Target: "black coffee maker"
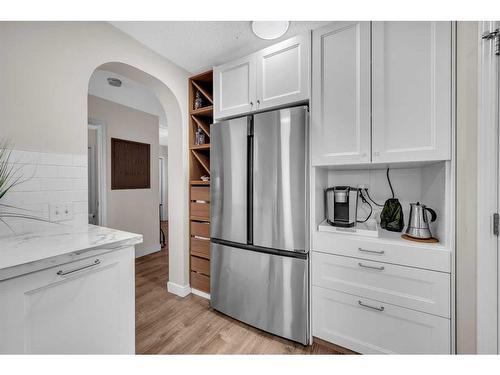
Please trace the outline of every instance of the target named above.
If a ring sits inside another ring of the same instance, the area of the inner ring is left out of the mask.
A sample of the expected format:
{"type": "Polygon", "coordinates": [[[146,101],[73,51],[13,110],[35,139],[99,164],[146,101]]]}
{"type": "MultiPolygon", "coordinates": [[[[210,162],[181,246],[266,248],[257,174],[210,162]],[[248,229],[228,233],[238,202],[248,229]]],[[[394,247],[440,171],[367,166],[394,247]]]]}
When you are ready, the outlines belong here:
{"type": "Polygon", "coordinates": [[[355,226],[357,221],[358,195],[359,189],[355,187],[345,186],[333,186],[325,190],[325,198],[327,210],[326,214],[327,216],[327,221],[330,225],[334,226],[347,228],[355,226]]]}

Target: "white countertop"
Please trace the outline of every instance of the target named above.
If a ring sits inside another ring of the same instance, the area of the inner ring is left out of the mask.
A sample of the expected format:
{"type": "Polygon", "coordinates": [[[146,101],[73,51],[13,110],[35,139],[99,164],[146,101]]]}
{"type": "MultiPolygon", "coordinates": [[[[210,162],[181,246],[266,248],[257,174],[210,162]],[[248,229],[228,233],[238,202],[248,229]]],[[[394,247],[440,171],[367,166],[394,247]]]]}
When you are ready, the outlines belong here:
{"type": "Polygon", "coordinates": [[[125,246],[131,246],[142,242],[142,235],[91,225],[85,225],[76,227],[61,225],[53,229],[40,232],[0,237],[0,280],[67,262],[77,259],[87,252],[92,256],[92,251],[98,249],[111,250],[125,246]]]}

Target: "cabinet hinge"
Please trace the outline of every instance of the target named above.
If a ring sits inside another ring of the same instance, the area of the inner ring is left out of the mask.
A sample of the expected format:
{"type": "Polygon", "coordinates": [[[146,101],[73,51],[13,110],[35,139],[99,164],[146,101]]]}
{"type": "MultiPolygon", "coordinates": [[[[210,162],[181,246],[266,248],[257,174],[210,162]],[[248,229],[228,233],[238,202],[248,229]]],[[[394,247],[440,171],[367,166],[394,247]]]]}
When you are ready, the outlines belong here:
{"type": "Polygon", "coordinates": [[[496,56],[500,55],[500,33],[499,29],[497,29],[491,32],[487,31],[482,34],[482,39],[487,40],[493,40],[494,44],[494,52],[496,56]]]}
{"type": "Polygon", "coordinates": [[[500,216],[498,213],[494,213],[493,216],[493,233],[495,236],[499,236],[499,226],[500,216]]]}

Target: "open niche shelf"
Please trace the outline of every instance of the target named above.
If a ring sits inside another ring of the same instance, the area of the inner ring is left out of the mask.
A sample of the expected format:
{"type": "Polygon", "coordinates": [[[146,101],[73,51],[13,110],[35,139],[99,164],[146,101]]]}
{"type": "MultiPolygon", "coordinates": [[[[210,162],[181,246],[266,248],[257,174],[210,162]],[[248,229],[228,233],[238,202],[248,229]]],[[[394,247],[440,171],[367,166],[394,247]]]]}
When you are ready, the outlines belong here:
{"type": "Polygon", "coordinates": [[[210,127],[213,121],[213,74],[211,70],[190,78],[188,83],[189,97],[189,158],[190,192],[189,196],[190,216],[189,244],[190,248],[190,284],[192,289],[206,293],[210,293],[210,181],[210,127]]]}
{"type": "MultiPolygon", "coordinates": [[[[390,176],[395,195],[399,200],[403,210],[404,222],[404,228],[402,233],[389,232],[379,227],[379,237],[369,239],[372,241],[381,241],[400,242],[409,246],[413,244],[438,249],[446,249],[450,247],[450,208],[452,204],[450,200],[448,177],[450,173],[450,163],[446,161],[423,164],[390,165],[390,176]],[[401,239],[401,235],[405,230],[408,223],[410,204],[419,202],[435,210],[437,214],[437,220],[430,225],[433,236],[439,239],[438,243],[425,245],[401,239]]],[[[351,186],[356,187],[360,185],[367,186],[372,199],[379,204],[383,205],[386,200],[392,196],[386,177],[386,164],[363,169],[361,165],[354,169],[337,169],[330,167],[314,167],[312,171],[314,190],[312,217],[313,234],[318,231],[319,226],[326,218],[326,212],[324,191],[327,187],[338,186],[351,186]]],[[[369,206],[358,200],[358,220],[364,220],[370,212],[369,206]]],[[[382,208],[372,204],[373,210],[371,220],[375,219],[379,223],[382,208]]],[[[343,236],[349,234],[337,234],[343,236]]]]}

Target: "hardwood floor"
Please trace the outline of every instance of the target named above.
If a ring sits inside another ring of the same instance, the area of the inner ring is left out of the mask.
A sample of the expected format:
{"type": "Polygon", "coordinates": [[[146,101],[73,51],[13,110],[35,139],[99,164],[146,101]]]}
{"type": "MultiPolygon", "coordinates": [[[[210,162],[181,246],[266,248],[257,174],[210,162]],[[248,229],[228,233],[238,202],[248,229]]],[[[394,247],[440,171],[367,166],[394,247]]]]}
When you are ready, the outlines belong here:
{"type": "Polygon", "coordinates": [[[315,343],[308,347],[277,337],[246,325],[213,310],[209,306],[208,300],[194,295],[182,298],[167,292],[166,287],[168,276],[168,251],[165,247],[161,252],[155,253],[136,259],[136,354],[342,354],[329,345],[315,343]]]}

